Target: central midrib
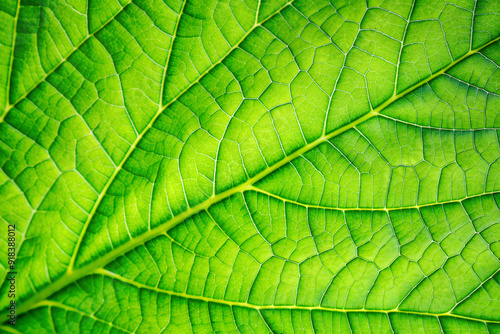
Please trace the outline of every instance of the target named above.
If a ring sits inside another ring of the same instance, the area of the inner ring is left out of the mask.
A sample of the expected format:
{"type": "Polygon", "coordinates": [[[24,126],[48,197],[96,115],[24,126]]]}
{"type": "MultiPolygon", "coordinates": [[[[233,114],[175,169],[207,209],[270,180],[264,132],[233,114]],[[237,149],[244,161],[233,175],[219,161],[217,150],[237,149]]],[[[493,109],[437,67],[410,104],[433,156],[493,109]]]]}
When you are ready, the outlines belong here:
{"type": "MultiPolygon", "coordinates": [[[[102,257],[87,265],[76,269],[70,267],[64,275],[56,281],[30,299],[26,301],[17,308],[17,314],[18,316],[38,306],[37,304],[59,290],[85,276],[92,272],[98,268],[102,268],[121,255],[150,240],[164,233],[184,220],[197,213],[207,209],[212,205],[234,194],[249,190],[254,183],[260,180],[294,159],[316,147],[322,143],[340,134],[377,115],[390,104],[417,88],[423,85],[442,74],[452,67],[466,58],[476,53],[495,42],[500,40],[500,36],[482,46],[469,52],[451,63],[439,71],[399,93],[394,95],[389,99],[374,109],[346,125],[321,137],[297,150],[274,165],[267,168],[238,186],[221,193],[214,195],[205,201],[189,209],[154,229],[150,230],[143,234],[127,242],[107,253],[102,257]]],[[[151,126],[153,120],[138,138],[137,144],[151,126]]],[[[176,98],[159,111],[158,115],[176,100],[176,98]]],[[[117,169],[120,170],[126,159],[126,157],[117,169]]],[[[113,176],[109,183],[110,185],[117,174],[117,171],[113,176]]],[[[3,311],[0,316],[4,316],[7,312],[3,311]]],[[[134,150],[132,146],[129,153],[134,150]]],[[[76,248],[75,255],[79,251],[76,248]]],[[[179,94],[180,95],[192,85],[179,94]]],[[[95,208],[100,204],[96,203],[95,208]]]]}

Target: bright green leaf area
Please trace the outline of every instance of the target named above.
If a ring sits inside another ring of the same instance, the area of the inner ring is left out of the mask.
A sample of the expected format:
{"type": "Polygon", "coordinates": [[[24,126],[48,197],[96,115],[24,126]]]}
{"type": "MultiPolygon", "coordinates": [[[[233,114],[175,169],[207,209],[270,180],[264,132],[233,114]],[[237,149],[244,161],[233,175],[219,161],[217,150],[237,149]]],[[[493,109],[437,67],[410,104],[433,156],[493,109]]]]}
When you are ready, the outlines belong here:
{"type": "Polygon", "coordinates": [[[1,0],[0,9],[0,333],[500,333],[500,0],[485,0],[209,0],[1,0]],[[15,328],[6,322],[8,298],[7,225],[16,225],[17,319],[15,328]]]}

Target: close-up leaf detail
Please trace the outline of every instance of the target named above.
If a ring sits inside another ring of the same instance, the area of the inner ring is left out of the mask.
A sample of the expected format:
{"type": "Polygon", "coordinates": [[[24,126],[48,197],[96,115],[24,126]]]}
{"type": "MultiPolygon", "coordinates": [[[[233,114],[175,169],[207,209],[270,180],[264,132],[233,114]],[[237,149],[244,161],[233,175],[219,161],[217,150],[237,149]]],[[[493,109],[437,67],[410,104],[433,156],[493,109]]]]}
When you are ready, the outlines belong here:
{"type": "Polygon", "coordinates": [[[46,0],[0,0],[0,333],[500,333],[500,0],[46,0]],[[15,325],[9,322],[10,278],[8,229],[15,226],[15,325]]]}

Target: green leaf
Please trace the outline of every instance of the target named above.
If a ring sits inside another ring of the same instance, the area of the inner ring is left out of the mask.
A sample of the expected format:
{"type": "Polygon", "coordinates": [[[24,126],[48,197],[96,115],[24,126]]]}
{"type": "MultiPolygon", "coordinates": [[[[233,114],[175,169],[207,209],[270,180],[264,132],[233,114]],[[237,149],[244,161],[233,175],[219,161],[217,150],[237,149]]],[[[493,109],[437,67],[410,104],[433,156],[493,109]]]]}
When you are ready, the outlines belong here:
{"type": "Polygon", "coordinates": [[[268,0],[3,0],[0,4],[0,142],[0,280],[1,332],[26,333],[143,333],[238,332],[247,333],[337,332],[500,333],[500,2],[493,0],[420,1],[268,0]],[[11,272],[16,271],[16,325],[7,323],[11,272]],[[16,268],[8,268],[8,224],[15,225],[16,268]]]}

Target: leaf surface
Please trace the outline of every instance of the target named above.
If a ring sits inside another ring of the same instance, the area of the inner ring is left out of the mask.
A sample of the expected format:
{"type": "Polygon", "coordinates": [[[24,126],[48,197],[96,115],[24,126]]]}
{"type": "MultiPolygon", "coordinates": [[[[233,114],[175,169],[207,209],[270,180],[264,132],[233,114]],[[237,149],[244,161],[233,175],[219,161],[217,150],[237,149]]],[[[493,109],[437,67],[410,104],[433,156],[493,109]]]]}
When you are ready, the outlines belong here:
{"type": "MultiPolygon", "coordinates": [[[[1,326],[1,331],[26,333],[79,332],[147,333],[228,332],[258,333],[325,332],[478,332],[500,332],[500,140],[500,6],[498,1],[417,2],[405,1],[189,1],[100,0],[44,1],[6,0],[0,6],[3,30],[0,36],[0,105],[5,110],[0,117],[0,214],[6,237],[8,223],[17,226],[17,327],[1,326]]],[[[7,238],[1,237],[1,308],[8,306],[7,238]]]]}

